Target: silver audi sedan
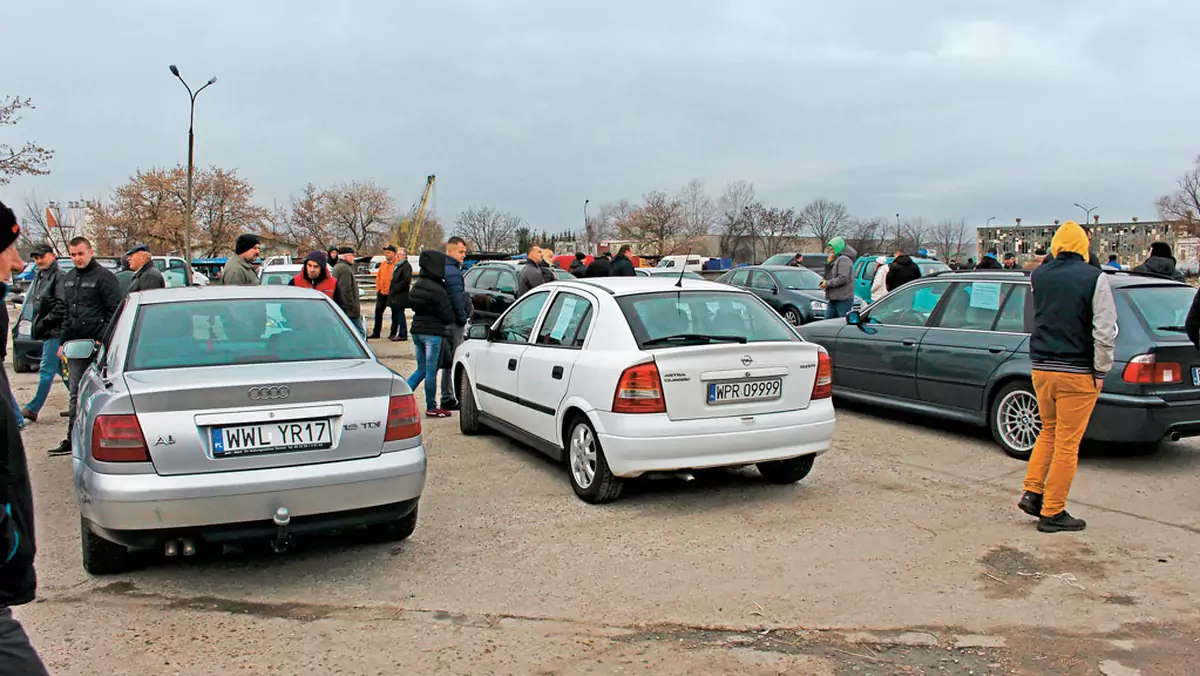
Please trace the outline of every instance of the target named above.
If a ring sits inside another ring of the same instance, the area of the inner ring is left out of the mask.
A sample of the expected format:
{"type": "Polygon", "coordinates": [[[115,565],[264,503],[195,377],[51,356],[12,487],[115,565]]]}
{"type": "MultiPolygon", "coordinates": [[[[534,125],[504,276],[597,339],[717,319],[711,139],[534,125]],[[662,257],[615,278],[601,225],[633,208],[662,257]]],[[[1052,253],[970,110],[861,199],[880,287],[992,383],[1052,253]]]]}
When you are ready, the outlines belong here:
{"type": "Polygon", "coordinates": [[[94,353],[95,362],[81,381],[77,419],[72,435],[75,489],[80,510],[83,563],[89,574],[112,574],[128,569],[130,550],[159,549],[168,556],[193,554],[202,547],[269,539],[278,552],[287,548],[292,535],[362,528],[381,540],[401,540],[413,533],[427,469],[417,405],[404,379],[381,364],[335,304],[320,292],[285,286],[234,287],[210,286],[131,293],[118,311],[103,344],[73,340],[63,348],[72,357],[94,353]]]}

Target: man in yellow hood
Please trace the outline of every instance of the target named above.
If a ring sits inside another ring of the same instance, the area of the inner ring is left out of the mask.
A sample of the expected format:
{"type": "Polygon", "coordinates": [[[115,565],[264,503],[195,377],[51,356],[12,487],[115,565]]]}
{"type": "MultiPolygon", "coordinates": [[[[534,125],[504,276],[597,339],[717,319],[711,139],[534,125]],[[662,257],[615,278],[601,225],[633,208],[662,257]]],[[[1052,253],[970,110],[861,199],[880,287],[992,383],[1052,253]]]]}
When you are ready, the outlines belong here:
{"type": "Polygon", "coordinates": [[[1032,271],[1031,282],[1035,313],[1029,346],[1034,384],[1042,426],[1030,459],[1019,509],[1039,518],[1038,530],[1044,532],[1079,531],[1086,527],[1085,521],[1066,512],[1066,501],[1077,467],[1079,447],[1106,376],[1113,364],[1116,329],[1116,311],[1107,277],[1100,269],[1089,264],[1089,239],[1086,230],[1070,220],[1058,227],[1051,244],[1052,259],[1032,271]]]}

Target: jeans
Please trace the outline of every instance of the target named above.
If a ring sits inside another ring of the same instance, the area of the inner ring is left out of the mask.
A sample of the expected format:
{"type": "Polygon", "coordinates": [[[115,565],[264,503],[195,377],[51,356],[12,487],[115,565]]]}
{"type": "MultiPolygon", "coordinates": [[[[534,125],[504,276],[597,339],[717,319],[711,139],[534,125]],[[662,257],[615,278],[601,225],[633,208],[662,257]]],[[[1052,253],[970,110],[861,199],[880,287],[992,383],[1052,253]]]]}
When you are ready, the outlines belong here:
{"type": "Polygon", "coordinates": [[[427,410],[437,409],[437,373],[441,349],[442,337],[428,335],[412,334],[412,340],[414,345],[417,364],[416,370],[408,379],[408,384],[415,394],[416,387],[424,381],[427,410]]]}
{"type": "Polygon", "coordinates": [[[68,381],[69,395],[67,440],[71,439],[76,418],[79,389],[83,375],[93,362],[89,359],[67,359],[68,372],[69,376],[68,381]]]}
{"type": "MultiPolygon", "coordinates": [[[[39,370],[39,381],[35,395],[26,408],[36,415],[41,411],[49,394],[56,376],[60,376],[62,369],[61,361],[57,354],[61,341],[57,338],[51,338],[42,341],[42,352],[39,370]]],[[[64,377],[64,385],[69,386],[64,377]]]]}
{"type": "Polygon", "coordinates": [[[18,402],[14,391],[10,387],[9,391],[10,401],[13,407],[16,419],[20,428],[24,428],[26,421],[22,413],[20,404],[18,402]]]}
{"type": "Polygon", "coordinates": [[[349,318],[351,322],[355,327],[359,333],[363,338],[367,337],[363,321],[363,319],[360,315],[359,317],[351,317],[349,318]]]}
{"type": "MultiPolygon", "coordinates": [[[[455,395],[453,379],[453,368],[443,368],[441,376],[441,402],[444,408],[457,402],[455,395]]],[[[446,327],[449,337],[443,340],[442,348],[450,352],[450,360],[452,364],[453,353],[463,341],[464,326],[453,324],[446,327]]]]}
{"type": "Polygon", "coordinates": [[[1077,469],[1079,445],[1087,428],[1100,392],[1096,387],[1094,375],[1088,374],[1064,373],[1034,370],[1032,374],[1042,428],[1030,457],[1023,489],[1043,496],[1042,516],[1055,516],[1065,510],[1066,500],[1077,469]]]}
{"type": "Polygon", "coordinates": [[[833,319],[845,317],[853,310],[853,299],[847,299],[845,300],[827,300],[826,319],[833,319]]]}
{"type": "Polygon", "coordinates": [[[48,676],[48,672],[42,662],[21,625],[13,616],[10,607],[0,607],[0,673],[16,676],[48,676]]]}

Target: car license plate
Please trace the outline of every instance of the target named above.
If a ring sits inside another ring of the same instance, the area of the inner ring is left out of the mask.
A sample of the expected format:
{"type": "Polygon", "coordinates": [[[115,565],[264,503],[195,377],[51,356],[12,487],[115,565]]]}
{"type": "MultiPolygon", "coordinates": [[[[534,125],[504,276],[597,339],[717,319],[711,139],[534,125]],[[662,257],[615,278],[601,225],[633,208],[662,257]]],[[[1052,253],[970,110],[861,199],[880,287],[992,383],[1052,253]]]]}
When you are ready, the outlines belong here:
{"type": "Polygon", "coordinates": [[[332,444],[332,426],[329,420],[323,419],[225,427],[215,427],[211,429],[212,450],[214,458],[281,452],[330,448],[332,444]]]}
{"type": "Polygon", "coordinates": [[[1200,386],[1200,367],[1193,367],[1192,371],[1193,381],[1194,386],[1200,386]]]}
{"type": "Polygon", "coordinates": [[[771,379],[730,381],[712,383],[708,383],[707,404],[716,405],[780,399],[782,388],[782,378],[771,379]]]}

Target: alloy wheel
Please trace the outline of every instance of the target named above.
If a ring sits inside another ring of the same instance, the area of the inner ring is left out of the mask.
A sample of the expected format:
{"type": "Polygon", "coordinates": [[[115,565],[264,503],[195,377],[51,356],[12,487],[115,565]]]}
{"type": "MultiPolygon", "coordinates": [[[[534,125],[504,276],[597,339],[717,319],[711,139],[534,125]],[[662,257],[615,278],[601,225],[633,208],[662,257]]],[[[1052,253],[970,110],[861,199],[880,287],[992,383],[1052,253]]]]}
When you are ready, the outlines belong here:
{"type": "Polygon", "coordinates": [[[569,447],[569,460],[572,477],[579,488],[586,489],[590,487],[595,478],[597,462],[597,454],[595,440],[593,434],[586,424],[577,424],[572,431],[569,447]]]}
{"type": "Polygon", "coordinates": [[[1036,397],[1030,392],[1018,389],[1008,393],[999,404],[997,425],[1000,436],[1004,443],[1013,450],[1023,453],[1031,452],[1041,431],[1041,424],[1036,397]]]}

